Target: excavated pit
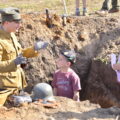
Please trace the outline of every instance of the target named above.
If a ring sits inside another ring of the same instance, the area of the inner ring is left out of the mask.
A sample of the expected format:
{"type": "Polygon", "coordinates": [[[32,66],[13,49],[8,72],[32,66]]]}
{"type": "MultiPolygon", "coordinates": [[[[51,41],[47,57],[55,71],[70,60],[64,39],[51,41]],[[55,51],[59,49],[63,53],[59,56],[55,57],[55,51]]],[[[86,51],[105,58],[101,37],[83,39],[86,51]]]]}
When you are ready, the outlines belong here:
{"type": "Polygon", "coordinates": [[[82,90],[80,93],[81,99],[82,101],[87,99],[94,103],[98,103],[103,107],[118,106],[120,105],[119,101],[120,99],[119,94],[120,88],[120,84],[116,82],[116,77],[115,72],[111,69],[110,65],[110,61],[107,56],[112,52],[118,54],[120,46],[120,21],[119,17],[71,17],[67,18],[67,25],[62,27],[62,20],[60,16],[54,15],[52,21],[54,26],[51,29],[47,27],[45,20],[46,20],[46,16],[42,14],[36,13],[31,13],[29,14],[24,14],[23,17],[22,26],[20,30],[17,34],[20,42],[24,48],[33,45],[35,41],[41,39],[49,42],[49,46],[47,50],[41,51],[40,56],[37,58],[29,59],[27,67],[25,68],[26,78],[29,86],[25,90],[30,91],[35,84],[39,82],[48,82],[52,80],[52,75],[56,69],[55,59],[58,54],[59,50],[65,48],[75,49],[77,53],[77,61],[73,68],[81,78],[82,90]]]}
{"type": "Polygon", "coordinates": [[[120,20],[118,16],[110,17],[111,16],[105,17],[67,17],[67,25],[65,26],[62,25],[62,20],[60,16],[54,15],[52,17],[53,28],[48,28],[46,24],[46,17],[44,14],[34,13],[24,14],[23,17],[22,26],[20,30],[17,34],[20,42],[24,48],[34,44],[34,42],[40,39],[44,40],[49,42],[49,46],[47,50],[41,51],[40,56],[36,58],[30,59],[28,61],[28,65],[25,70],[26,76],[27,81],[29,85],[26,90],[30,92],[34,84],[41,82],[48,82],[52,80],[52,75],[56,69],[55,60],[56,56],[57,56],[60,49],[68,48],[73,49],[77,52],[77,61],[73,68],[81,78],[82,90],[80,93],[81,100],[89,100],[94,103],[100,104],[104,108],[114,106],[120,106],[119,99],[120,101],[119,93],[120,89],[120,85],[117,81],[115,72],[112,69],[110,65],[110,60],[107,56],[111,53],[115,53],[118,54],[120,46],[120,20]]]}
{"type": "Polygon", "coordinates": [[[120,105],[119,99],[120,100],[119,94],[120,88],[120,83],[117,82],[116,77],[116,73],[112,69],[110,64],[110,60],[108,56],[110,53],[114,53],[118,55],[120,46],[120,18],[118,15],[113,17],[109,16],[105,17],[99,17],[95,16],[89,17],[67,17],[67,26],[62,26],[62,18],[54,14],[52,18],[53,26],[52,28],[48,28],[45,22],[46,18],[44,14],[35,13],[31,13],[22,15],[23,19],[22,26],[20,30],[17,34],[19,41],[23,47],[23,48],[28,47],[34,44],[34,42],[40,39],[49,42],[49,46],[46,50],[42,50],[39,57],[30,59],[28,59],[28,63],[26,68],[24,70],[26,75],[26,79],[28,83],[28,88],[27,86],[26,91],[31,92],[32,88],[36,83],[43,82],[48,82],[52,81],[52,75],[56,69],[55,60],[58,54],[60,49],[68,48],[73,49],[77,52],[77,60],[73,68],[80,77],[81,79],[82,89],[80,93],[81,102],[76,102],[70,99],[62,97],[56,97],[57,102],[60,104],[56,109],[44,108],[43,106],[32,103],[26,106],[6,108],[7,107],[0,107],[0,120],[39,120],[99,120],[117,120],[120,118],[119,113],[120,115],[120,108],[118,108],[120,105]],[[118,107],[112,107],[116,105],[118,107]]]}

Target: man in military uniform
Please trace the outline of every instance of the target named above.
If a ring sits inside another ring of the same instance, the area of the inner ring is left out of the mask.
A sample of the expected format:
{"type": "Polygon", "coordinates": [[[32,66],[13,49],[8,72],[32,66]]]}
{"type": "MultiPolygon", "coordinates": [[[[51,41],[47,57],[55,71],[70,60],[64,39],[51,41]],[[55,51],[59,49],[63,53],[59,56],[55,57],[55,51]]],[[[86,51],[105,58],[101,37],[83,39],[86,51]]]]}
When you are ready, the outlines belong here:
{"type": "Polygon", "coordinates": [[[120,8],[119,4],[119,0],[112,0],[112,7],[109,11],[108,2],[109,4],[109,0],[105,0],[103,3],[101,10],[96,12],[96,13],[101,14],[105,14],[107,12],[112,13],[119,12],[119,6],[120,8]]]}
{"type": "Polygon", "coordinates": [[[39,50],[47,47],[47,43],[45,42],[40,41],[35,43],[34,46],[24,49],[22,49],[20,44],[18,42],[14,33],[15,32],[20,28],[21,17],[20,14],[19,9],[11,7],[9,8],[0,9],[1,16],[1,20],[0,33],[0,106],[2,106],[5,102],[8,96],[15,93],[18,93],[18,91],[23,89],[23,88],[27,86],[27,84],[25,80],[25,76],[23,71],[20,65],[27,62],[27,58],[34,57],[38,56],[39,50]]]}

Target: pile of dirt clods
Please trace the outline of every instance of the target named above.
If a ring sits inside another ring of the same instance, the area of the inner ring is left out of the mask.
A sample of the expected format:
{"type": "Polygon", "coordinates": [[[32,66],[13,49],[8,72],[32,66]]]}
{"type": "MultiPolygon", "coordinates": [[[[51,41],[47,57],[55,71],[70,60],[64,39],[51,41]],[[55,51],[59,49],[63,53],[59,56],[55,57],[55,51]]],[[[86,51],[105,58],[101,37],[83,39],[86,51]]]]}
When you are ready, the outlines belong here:
{"type": "Polygon", "coordinates": [[[32,103],[28,105],[23,107],[15,108],[13,107],[8,109],[3,107],[4,108],[0,108],[0,120],[117,120],[119,119],[120,109],[115,107],[107,108],[106,109],[100,108],[100,106],[96,104],[96,105],[91,103],[88,101],[80,102],[76,102],[70,99],[61,97],[57,97],[59,98],[56,98],[59,103],[58,107],[53,109],[49,108],[46,108],[38,104],[32,103]]]}
{"type": "Polygon", "coordinates": [[[33,45],[36,41],[41,40],[46,41],[50,44],[46,50],[41,50],[39,57],[35,58],[29,58],[27,66],[24,69],[26,77],[28,84],[26,91],[30,92],[35,84],[41,82],[51,82],[53,74],[56,69],[55,59],[59,53],[59,50],[64,49],[74,49],[77,54],[77,60],[73,68],[80,77],[81,79],[82,91],[81,89],[80,94],[81,102],[76,102],[70,99],[59,97],[56,98],[60,104],[56,109],[44,108],[43,106],[37,105],[33,103],[23,107],[13,108],[15,107],[9,108],[0,108],[0,120],[46,120],[119,120],[120,108],[119,110],[120,102],[120,94],[119,96],[120,88],[120,83],[117,82],[116,75],[115,71],[112,70],[110,63],[109,54],[114,53],[118,56],[119,52],[120,44],[120,19],[119,14],[113,17],[109,16],[105,17],[92,16],[86,17],[68,17],[67,19],[66,26],[63,26],[62,19],[60,16],[54,15],[52,17],[52,28],[48,28],[46,21],[46,16],[43,14],[35,13],[23,14],[23,24],[20,30],[17,34],[19,41],[24,48],[33,45]]]}

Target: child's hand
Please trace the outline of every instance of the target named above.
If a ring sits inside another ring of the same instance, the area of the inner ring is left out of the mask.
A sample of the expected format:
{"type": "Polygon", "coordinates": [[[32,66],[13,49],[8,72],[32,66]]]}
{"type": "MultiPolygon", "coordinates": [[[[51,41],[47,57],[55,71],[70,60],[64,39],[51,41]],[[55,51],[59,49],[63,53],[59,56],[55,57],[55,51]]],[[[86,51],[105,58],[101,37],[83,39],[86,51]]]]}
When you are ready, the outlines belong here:
{"type": "Polygon", "coordinates": [[[74,93],[73,100],[77,101],[81,101],[79,99],[79,92],[77,91],[75,92],[74,93]]]}

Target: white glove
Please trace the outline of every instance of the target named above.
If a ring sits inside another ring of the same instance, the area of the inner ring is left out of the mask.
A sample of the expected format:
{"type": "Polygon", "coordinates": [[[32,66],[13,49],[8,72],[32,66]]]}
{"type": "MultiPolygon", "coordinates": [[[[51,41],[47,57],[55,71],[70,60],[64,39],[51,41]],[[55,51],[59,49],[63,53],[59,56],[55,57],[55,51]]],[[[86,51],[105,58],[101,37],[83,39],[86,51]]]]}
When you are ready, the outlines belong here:
{"type": "Polygon", "coordinates": [[[45,49],[48,45],[48,43],[47,42],[39,41],[40,42],[36,42],[34,46],[34,49],[37,51],[41,49],[45,49]]]}
{"type": "Polygon", "coordinates": [[[20,54],[14,61],[16,65],[25,64],[27,63],[27,58],[22,56],[22,54],[20,54]]]}

